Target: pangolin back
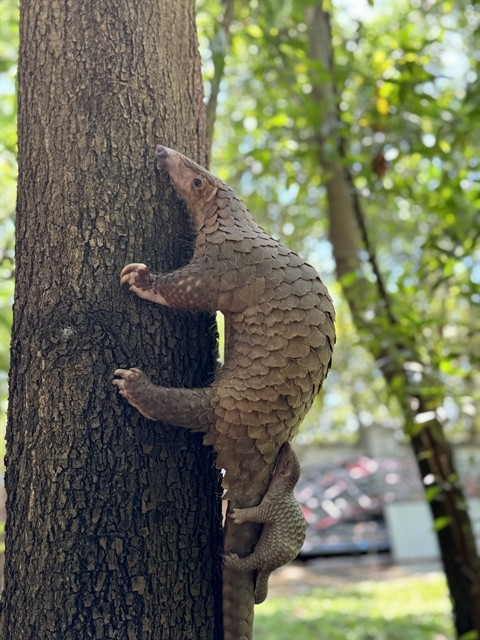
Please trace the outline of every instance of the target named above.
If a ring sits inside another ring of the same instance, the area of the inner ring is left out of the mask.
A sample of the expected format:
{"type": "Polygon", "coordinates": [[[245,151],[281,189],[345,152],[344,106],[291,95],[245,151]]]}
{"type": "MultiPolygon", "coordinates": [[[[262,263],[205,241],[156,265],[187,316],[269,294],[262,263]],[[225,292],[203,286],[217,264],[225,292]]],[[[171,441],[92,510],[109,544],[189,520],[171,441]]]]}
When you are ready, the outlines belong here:
{"type": "Polygon", "coordinates": [[[194,259],[204,261],[205,268],[212,271],[210,296],[213,306],[225,313],[225,362],[212,386],[216,397],[216,421],[203,441],[216,447],[218,467],[226,469],[225,485],[228,489],[227,499],[246,498],[252,491],[257,497],[259,486],[265,491],[280,447],[295,435],[304,416],[310,407],[330,367],[335,336],[333,304],[326,288],[314,268],[293,252],[267,234],[255,221],[244,204],[230,187],[219,181],[216,196],[206,212],[205,221],[197,236],[194,259]]]}

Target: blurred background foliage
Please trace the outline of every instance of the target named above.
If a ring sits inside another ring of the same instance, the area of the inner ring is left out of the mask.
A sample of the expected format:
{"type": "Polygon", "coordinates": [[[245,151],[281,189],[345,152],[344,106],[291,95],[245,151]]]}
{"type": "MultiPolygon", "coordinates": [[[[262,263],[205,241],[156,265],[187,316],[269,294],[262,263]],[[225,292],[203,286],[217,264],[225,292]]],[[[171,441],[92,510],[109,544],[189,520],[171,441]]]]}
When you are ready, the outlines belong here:
{"type": "MultiPolygon", "coordinates": [[[[14,282],[14,218],[17,168],[16,163],[16,105],[15,82],[18,42],[18,9],[17,2],[4,1],[0,3],[0,436],[5,429],[5,415],[7,399],[7,380],[9,365],[9,347],[12,316],[12,310],[14,282]]],[[[0,437],[0,453],[3,449],[3,437],[0,437]]]]}
{"type": "MultiPolygon", "coordinates": [[[[478,53],[473,42],[480,29],[477,3],[421,0],[382,2],[336,0],[332,2],[335,70],[345,158],[364,209],[369,236],[400,323],[399,331],[414,337],[424,365],[437,373],[445,399],[438,412],[452,441],[478,439],[475,392],[479,387],[477,330],[479,294],[479,137],[473,123],[478,122],[479,100],[478,53]]],[[[326,441],[351,440],[374,423],[383,425],[401,439],[403,420],[397,402],[389,398],[383,376],[357,334],[337,283],[327,231],[325,176],[319,174],[317,131],[322,129],[323,114],[314,90],[326,75],[322,66],[309,58],[307,12],[312,0],[261,1],[237,2],[224,74],[219,94],[212,155],[212,170],[239,191],[262,224],[292,247],[302,252],[323,274],[335,298],[338,315],[338,342],[332,371],[314,410],[309,414],[298,438],[326,441]]],[[[204,62],[207,93],[214,66],[210,42],[218,43],[218,22],[223,16],[221,4],[207,0],[198,3],[199,36],[204,62]]]]}
{"type": "MultiPolygon", "coordinates": [[[[452,441],[479,441],[476,392],[479,386],[477,321],[480,298],[479,152],[478,121],[480,102],[479,55],[474,46],[480,22],[476,1],[399,0],[395,2],[354,0],[334,0],[332,25],[341,132],[346,143],[345,159],[365,211],[368,232],[403,332],[414,337],[423,361],[439,374],[445,399],[438,412],[452,441]]],[[[338,342],[333,369],[318,402],[308,416],[298,439],[327,442],[356,440],[369,425],[380,424],[402,439],[403,417],[395,400],[389,397],[381,372],[358,336],[335,276],[335,267],[327,234],[325,176],[319,173],[315,137],[324,117],[311,82],[312,72],[320,84],[325,71],[308,57],[307,10],[312,0],[247,0],[236,2],[218,100],[211,163],[212,170],[239,192],[263,227],[308,258],[323,275],[335,299],[338,315],[338,342]]],[[[0,399],[4,410],[7,392],[8,350],[13,292],[13,258],[16,163],[15,112],[15,81],[18,39],[18,7],[15,0],[1,0],[0,15],[0,399]]],[[[216,60],[225,56],[226,37],[221,27],[227,0],[197,0],[198,27],[207,101],[216,60]]]]}

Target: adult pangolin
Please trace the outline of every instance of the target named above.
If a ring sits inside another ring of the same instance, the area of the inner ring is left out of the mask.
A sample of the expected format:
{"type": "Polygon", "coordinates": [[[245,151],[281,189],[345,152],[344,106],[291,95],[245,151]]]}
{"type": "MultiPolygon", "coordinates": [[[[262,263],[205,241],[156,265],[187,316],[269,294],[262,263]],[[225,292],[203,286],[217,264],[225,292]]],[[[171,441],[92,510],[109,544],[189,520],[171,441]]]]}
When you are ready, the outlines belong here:
{"type": "MultiPolygon", "coordinates": [[[[222,311],[225,317],[225,358],[210,388],[176,389],[155,386],[139,369],[117,369],[114,382],[123,396],[146,417],[204,433],[204,443],[214,447],[218,467],[225,470],[224,485],[229,512],[258,505],[267,491],[280,448],[296,434],[300,423],[315,398],[330,367],[335,336],[333,303],[315,268],[263,231],[234,191],[206,170],[176,151],[157,145],[156,152],[157,164],[167,172],[180,197],[184,200],[191,215],[196,234],[194,254],[188,265],[167,274],[153,275],[143,263],[128,264],[122,271],[120,281],[141,297],[167,306],[193,310],[222,311]]],[[[224,640],[249,640],[252,636],[255,575],[253,570],[238,572],[226,564],[223,575],[224,640]]],[[[226,517],[224,552],[242,557],[250,555],[260,535],[260,525],[250,522],[238,523],[226,517]]]]}

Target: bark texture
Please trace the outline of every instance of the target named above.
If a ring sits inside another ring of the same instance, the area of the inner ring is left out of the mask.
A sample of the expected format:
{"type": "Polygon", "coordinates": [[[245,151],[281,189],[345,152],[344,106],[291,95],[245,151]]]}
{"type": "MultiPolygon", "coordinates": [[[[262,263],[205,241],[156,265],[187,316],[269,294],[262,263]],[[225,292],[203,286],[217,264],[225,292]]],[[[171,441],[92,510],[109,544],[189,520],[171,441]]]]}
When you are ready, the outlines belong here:
{"type": "Polygon", "coordinates": [[[197,388],[209,383],[214,371],[215,322],[209,313],[187,314],[142,303],[120,288],[118,278],[122,265],[136,259],[146,260],[159,272],[168,271],[190,261],[194,236],[185,210],[166,179],[153,168],[155,143],[172,144],[205,163],[207,144],[193,0],[132,2],[119,0],[83,4],[69,0],[52,0],[46,3],[22,0],[19,81],[19,182],[17,212],[17,268],[7,442],[7,511],[5,582],[0,629],[2,639],[83,640],[159,640],[210,639],[221,635],[220,593],[222,573],[218,562],[221,539],[217,477],[212,454],[198,435],[146,421],[119,399],[111,382],[114,368],[137,363],[160,384],[197,388]]]}
{"type": "Polygon", "coordinates": [[[310,9],[307,20],[310,25],[311,54],[330,74],[331,82],[312,80],[323,124],[318,130],[319,164],[328,177],[326,185],[331,239],[338,274],[356,326],[376,360],[393,395],[398,399],[422,479],[434,477],[434,484],[425,482],[425,486],[437,491],[436,497],[428,503],[434,519],[442,519],[446,524],[437,533],[441,556],[453,605],[454,618],[458,636],[472,630],[480,631],[480,564],[465,500],[455,467],[451,447],[445,436],[441,422],[437,419],[435,410],[444,402],[441,396],[430,391],[442,387],[434,380],[428,380],[428,367],[420,359],[413,335],[411,340],[398,330],[391,299],[385,287],[369,239],[361,204],[344,160],[343,141],[338,132],[339,125],[334,82],[334,70],[329,13],[322,8],[323,2],[319,0],[317,7],[310,9]],[[366,253],[377,281],[373,284],[363,275],[359,257],[361,248],[366,253]],[[326,159],[322,149],[327,139],[337,151],[337,159],[326,159]],[[411,374],[413,370],[423,372],[421,383],[416,382],[411,374]]]}

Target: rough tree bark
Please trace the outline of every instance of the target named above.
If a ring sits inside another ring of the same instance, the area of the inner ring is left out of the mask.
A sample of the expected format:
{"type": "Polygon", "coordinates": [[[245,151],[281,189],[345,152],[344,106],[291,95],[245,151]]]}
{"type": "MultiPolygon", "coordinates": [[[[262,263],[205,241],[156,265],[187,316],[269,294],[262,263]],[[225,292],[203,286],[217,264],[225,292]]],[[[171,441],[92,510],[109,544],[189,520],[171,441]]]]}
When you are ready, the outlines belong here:
{"type": "Polygon", "coordinates": [[[183,387],[207,385],[214,369],[215,337],[214,318],[207,314],[189,314],[149,305],[119,287],[119,272],[126,263],[142,260],[158,271],[167,271],[189,261],[193,235],[184,207],[178,202],[166,178],[154,170],[154,147],[157,142],[167,143],[205,164],[208,151],[193,0],[106,0],[101,3],[51,0],[47,3],[21,1],[19,81],[19,178],[17,216],[17,265],[7,446],[7,512],[5,581],[0,629],[2,638],[55,640],[104,639],[180,640],[221,637],[220,511],[217,476],[209,449],[202,445],[201,436],[147,421],[118,397],[112,383],[114,368],[138,365],[159,384],[183,387]]]}
{"type": "Polygon", "coordinates": [[[398,400],[404,416],[406,427],[425,488],[436,496],[428,502],[434,519],[446,523],[437,532],[441,556],[452,601],[456,628],[458,636],[472,630],[480,631],[480,564],[465,500],[455,467],[451,449],[435,411],[444,399],[428,390],[439,388],[439,384],[428,384],[428,369],[421,361],[413,337],[410,341],[398,329],[391,299],[384,286],[367,233],[362,209],[351,178],[343,160],[343,141],[339,133],[329,13],[322,8],[323,1],[319,0],[316,7],[309,10],[307,22],[310,26],[311,56],[327,70],[332,80],[319,83],[312,73],[312,81],[322,124],[318,126],[319,163],[327,178],[326,183],[331,240],[338,274],[356,326],[375,359],[392,393],[398,400]],[[359,257],[361,248],[367,254],[377,281],[373,284],[363,275],[359,257]],[[413,371],[422,371],[422,383],[414,382],[413,371]],[[323,149],[328,139],[330,152],[328,159],[323,149]],[[331,150],[337,148],[336,158],[332,158],[331,150]]]}

